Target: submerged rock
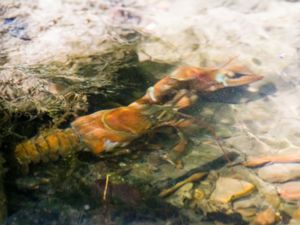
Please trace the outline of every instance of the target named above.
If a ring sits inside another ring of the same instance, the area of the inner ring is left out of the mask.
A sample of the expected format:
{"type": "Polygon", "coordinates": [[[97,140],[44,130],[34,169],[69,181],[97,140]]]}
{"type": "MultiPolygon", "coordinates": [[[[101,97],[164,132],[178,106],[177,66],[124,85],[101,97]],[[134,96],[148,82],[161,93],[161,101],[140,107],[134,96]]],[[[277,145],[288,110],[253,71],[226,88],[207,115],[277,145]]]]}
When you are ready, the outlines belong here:
{"type": "Polygon", "coordinates": [[[275,155],[265,156],[255,157],[251,157],[245,162],[242,164],[248,167],[255,167],[263,165],[269,163],[299,163],[300,161],[300,152],[298,153],[292,152],[294,153],[288,154],[275,155]]]}
{"type": "Polygon", "coordinates": [[[216,188],[212,194],[211,196],[211,200],[226,204],[234,200],[245,196],[249,194],[255,189],[254,185],[248,182],[241,180],[231,178],[227,177],[221,177],[217,180],[216,184],[216,188]]]}
{"type": "Polygon", "coordinates": [[[194,190],[194,194],[193,197],[196,201],[200,201],[204,199],[205,198],[205,194],[204,190],[203,190],[199,188],[198,188],[194,190]]]}
{"type": "Polygon", "coordinates": [[[233,205],[233,209],[234,211],[240,213],[244,220],[251,220],[256,214],[258,205],[261,203],[261,199],[257,196],[251,196],[251,197],[234,201],[233,205]]]}
{"type": "Polygon", "coordinates": [[[290,225],[299,225],[300,223],[300,219],[294,219],[290,220],[291,221],[287,224],[290,225]]]}
{"type": "MultiPolygon", "coordinates": [[[[97,55],[73,58],[67,63],[56,63],[41,65],[36,65],[32,67],[16,69],[0,69],[0,147],[5,145],[0,151],[14,151],[15,144],[38,133],[42,134],[46,129],[44,128],[55,125],[54,127],[68,126],[69,122],[73,119],[89,110],[94,111],[97,109],[112,107],[122,104],[126,104],[140,94],[136,84],[143,80],[143,74],[136,75],[137,71],[135,65],[136,55],[131,46],[114,46],[111,42],[111,45],[97,55]],[[126,98],[119,97],[127,94],[126,98]],[[110,65],[106,67],[108,60],[110,65]]],[[[140,84],[140,90],[144,92],[144,86],[140,84]]]]}
{"type": "Polygon", "coordinates": [[[255,219],[252,224],[255,225],[270,225],[274,224],[278,221],[279,217],[276,214],[272,208],[268,208],[268,209],[262,211],[258,213],[257,214],[255,219]]]}
{"type": "Polygon", "coordinates": [[[300,207],[298,207],[298,209],[293,213],[291,221],[290,220],[289,225],[296,225],[300,224],[300,207]]]}
{"type": "Polygon", "coordinates": [[[191,200],[193,196],[192,191],[194,185],[192,184],[194,183],[187,183],[176,191],[173,195],[168,198],[167,199],[168,202],[173,205],[179,207],[183,207],[185,205],[185,201],[187,200],[191,200]]]}
{"type": "Polygon", "coordinates": [[[28,208],[23,209],[19,211],[8,217],[5,224],[10,225],[28,224],[32,225],[49,224],[67,224],[74,225],[79,223],[84,224],[88,224],[89,222],[86,216],[87,213],[83,206],[81,209],[77,209],[57,199],[50,199],[52,198],[34,204],[28,205],[28,208]]]}
{"type": "Polygon", "coordinates": [[[243,177],[247,177],[247,180],[253,184],[254,184],[257,190],[257,194],[260,196],[260,200],[257,200],[257,207],[264,207],[267,205],[273,206],[272,207],[277,209],[280,204],[281,199],[278,195],[277,191],[273,184],[268,183],[259,178],[253,171],[241,166],[234,169],[242,180],[243,177]]]}
{"type": "Polygon", "coordinates": [[[295,219],[296,219],[300,220],[300,205],[297,210],[294,212],[293,217],[295,219]]]}
{"type": "Polygon", "coordinates": [[[300,163],[279,163],[277,164],[269,165],[259,169],[258,172],[259,177],[260,177],[264,180],[270,182],[283,182],[295,179],[300,177],[300,163]]]}
{"type": "Polygon", "coordinates": [[[299,201],[300,199],[300,181],[292,181],[294,182],[290,182],[280,185],[278,188],[278,192],[283,199],[287,201],[299,201]]]}

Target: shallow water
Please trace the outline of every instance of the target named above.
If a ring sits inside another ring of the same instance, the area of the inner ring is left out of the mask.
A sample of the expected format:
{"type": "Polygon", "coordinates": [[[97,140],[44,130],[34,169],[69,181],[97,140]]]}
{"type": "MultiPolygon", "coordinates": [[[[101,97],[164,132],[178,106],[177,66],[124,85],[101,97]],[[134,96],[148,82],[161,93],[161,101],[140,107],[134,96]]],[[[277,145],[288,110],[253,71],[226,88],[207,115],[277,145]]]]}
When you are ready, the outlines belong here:
{"type": "Polygon", "coordinates": [[[299,124],[300,104],[299,78],[300,20],[300,2],[279,0],[267,1],[229,1],[225,0],[203,1],[194,0],[178,1],[58,1],[54,3],[45,0],[29,3],[14,1],[0,4],[1,55],[0,88],[1,100],[0,141],[1,147],[0,164],[3,157],[7,162],[0,169],[0,180],[4,185],[4,189],[0,186],[0,205],[3,209],[0,218],[4,217],[7,206],[6,224],[223,224],[273,224],[299,224],[299,192],[300,162],[296,160],[300,153],[299,124]],[[263,75],[264,79],[250,85],[236,88],[229,88],[204,96],[186,113],[195,117],[199,117],[212,127],[226,152],[225,156],[209,130],[203,129],[188,135],[189,144],[181,159],[181,165],[173,165],[163,157],[179,139],[171,128],[151,137],[144,137],[135,144],[134,153],[117,156],[96,157],[86,152],[77,153],[65,159],[30,166],[28,174],[16,164],[13,153],[15,144],[53,127],[66,128],[76,117],[104,109],[126,105],[143,95],[147,88],[179,65],[189,65],[201,67],[220,67],[231,59],[236,64],[246,65],[254,73],[263,75]],[[201,179],[188,182],[166,197],[159,197],[160,191],[173,187],[198,172],[208,173],[201,179]],[[276,156],[258,168],[246,167],[240,163],[254,157],[265,157],[276,156]],[[221,182],[225,182],[224,192],[215,191],[221,182]],[[249,184],[256,186],[252,191],[242,189],[249,184]],[[234,190],[234,194],[226,193],[225,189],[234,190]],[[286,162],[281,162],[284,155],[286,162]]]}

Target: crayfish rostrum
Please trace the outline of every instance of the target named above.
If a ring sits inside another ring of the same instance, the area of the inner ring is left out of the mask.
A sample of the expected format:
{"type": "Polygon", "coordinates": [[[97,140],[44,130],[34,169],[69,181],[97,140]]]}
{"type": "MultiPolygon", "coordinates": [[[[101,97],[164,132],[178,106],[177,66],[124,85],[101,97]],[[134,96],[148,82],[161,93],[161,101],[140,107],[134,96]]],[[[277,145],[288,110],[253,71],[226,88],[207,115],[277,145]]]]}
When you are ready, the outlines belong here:
{"type": "Polygon", "coordinates": [[[59,156],[63,156],[75,151],[82,149],[88,149],[93,153],[98,155],[104,152],[116,151],[129,146],[136,139],[148,133],[153,132],[162,127],[169,126],[175,128],[180,139],[179,143],[175,146],[174,151],[180,153],[187,143],[182,130],[196,124],[202,126],[196,119],[180,112],[181,109],[188,107],[194,104],[198,96],[204,93],[209,93],[223,88],[244,85],[262,79],[262,76],[251,73],[245,67],[237,66],[232,66],[227,64],[221,68],[200,68],[187,66],[178,68],[171,74],[166,76],[155,84],[154,86],[149,88],[144,96],[127,106],[115,108],[107,110],[102,110],[89,115],[80,117],[71,123],[71,127],[64,130],[58,129],[43,133],[16,146],[15,155],[19,163],[25,166],[32,162],[38,163],[42,160],[54,159],[59,156]]]}

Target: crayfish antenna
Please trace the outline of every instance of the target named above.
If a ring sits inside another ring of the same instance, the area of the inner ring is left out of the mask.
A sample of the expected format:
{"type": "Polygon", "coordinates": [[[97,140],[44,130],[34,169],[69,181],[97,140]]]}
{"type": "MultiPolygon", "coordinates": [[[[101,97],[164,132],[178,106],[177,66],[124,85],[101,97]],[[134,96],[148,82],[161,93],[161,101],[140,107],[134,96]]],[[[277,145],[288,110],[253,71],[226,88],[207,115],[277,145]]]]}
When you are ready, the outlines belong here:
{"type": "Polygon", "coordinates": [[[238,73],[246,75],[252,74],[256,74],[247,67],[243,65],[235,64],[232,63],[238,58],[238,56],[234,56],[230,58],[229,59],[225,64],[224,64],[220,67],[217,69],[224,69],[230,71],[234,73],[238,73]]]}
{"type": "Polygon", "coordinates": [[[217,68],[219,69],[228,69],[228,66],[230,66],[232,62],[236,60],[239,56],[238,55],[236,56],[230,57],[227,62],[226,62],[221,66],[217,68]]]}
{"type": "Polygon", "coordinates": [[[199,119],[187,114],[180,112],[176,112],[181,116],[192,120],[198,125],[196,126],[202,127],[208,130],[213,137],[215,139],[216,143],[220,149],[223,153],[226,160],[230,165],[233,164],[233,163],[228,156],[228,152],[226,151],[222,145],[220,140],[216,133],[215,129],[211,126],[205,122],[199,119]]]}

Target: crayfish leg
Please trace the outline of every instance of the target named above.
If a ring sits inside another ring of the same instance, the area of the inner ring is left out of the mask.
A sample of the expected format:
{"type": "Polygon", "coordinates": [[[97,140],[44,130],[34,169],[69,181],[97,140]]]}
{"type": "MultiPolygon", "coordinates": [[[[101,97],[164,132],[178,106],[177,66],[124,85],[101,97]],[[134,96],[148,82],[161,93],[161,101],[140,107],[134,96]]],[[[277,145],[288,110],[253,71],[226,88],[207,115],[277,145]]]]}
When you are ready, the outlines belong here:
{"type": "Polygon", "coordinates": [[[182,89],[178,91],[178,92],[167,104],[173,105],[174,107],[178,109],[182,109],[190,107],[192,105],[197,101],[198,97],[195,93],[194,91],[190,91],[186,89],[182,89]]]}
{"type": "Polygon", "coordinates": [[[186,149],[188,142],[188,141],[181,130],[176,127],[173,127],[176,129],[177,135],[179,138],[179,140],[177,144],[170,150],[168,154],[167,154],[162,158],[168,162],[177,167],[175,168],[183,168],[183,164],[181,160],[180,159],[184,153],[186,149]]]}
{"type": "Polygon", "coordinates": [[[232,164],[232,161],[229,159],[227,151],[225,150],[218,137],[214,128],[210,125],[204,121],[202,120],[180,112],[178,112],[181,116],[186,118],[176,123],[176,127],[178,127],[185,131],[190,132],[191,130],[193,131],[196,129],[201,129],[201,128],[209,131],[209,132],[215,140],[217,145],[223,153],[225,158],[228,162],[230,164],[232,164]]]}

